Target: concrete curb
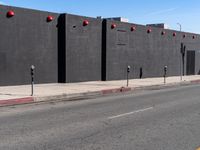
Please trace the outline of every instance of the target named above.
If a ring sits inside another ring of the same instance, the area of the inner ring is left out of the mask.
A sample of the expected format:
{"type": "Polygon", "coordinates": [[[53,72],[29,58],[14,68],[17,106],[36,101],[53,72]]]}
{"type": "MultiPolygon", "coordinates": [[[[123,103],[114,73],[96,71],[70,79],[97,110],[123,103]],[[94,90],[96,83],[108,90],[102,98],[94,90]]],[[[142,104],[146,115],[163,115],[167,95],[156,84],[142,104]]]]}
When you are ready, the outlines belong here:
{"type": "Polygon", "coordinates": [[[129,87],[119,87],[121,88],[110,89],[102,90],[101,93],[102,95],[116,93],[120,93],[127,92],[133,90],[129,87]]]}
{"type": "Polygon", "coordinates": [[[32,97],[25,97],[23,98],[11,99],[5,100],[1,100],[0,103],[0,107],[5,106],[16,105],[20,104],[33,103],[34,102],[34,98],[32,97]]]}
{"type": "Polygon", "coordinates": [[[190,81],[190,83],[197,84],[199,84],[200,82],[200,80],[192,80],[194,81],[190,81]]]}
{"type": "Polygon", "coordinates": [[[33,97],[27,97],[15,99],[1,100],[0,103],[0,107],[5,106],[17,105],[22,104],[36,103],[45,102],[64,101],[71,101],[82,100],[87,99],[100,97],[115,94],[126,93],[135,91],[144,90],[156,90],[178,86],[183,86],[195,84],[199,84],[200,82],[200,80],[194,80],[190,81],[185,81],[180,83],[180,82],[175,83],[163,84],[154,85],[137,87],[123,87],[111,89],[107,89],[99,91],[82,93],[72,94],[66,94],[49,96],[45,96],[41,97],[37,96],[33,97]]]}
{"type": "Polygon", "coordinates": [[[184,81],[182,82],[170,83],[166,84],[162,84],[154,85],[146,86],[136,87],[135,90],[155,90],[160,89],[169,88],[177,86],[181,86],[194,84],[196,84],[189,81],[184,81]]]}
{"type": "Polygon", "coordinates": [[[82,100],[91,98],[95,98],[104,96],[108,96],[108,95],[132,92],[142,90],[157,90],[161,89],[174,87],[177,86],[184,86],[194,84],[199,84],[200,82],[200,80],[195,80],[191,81],[184,81],[180,83],[181,82],[165,84],[152,85],[148,86],[134,87],[123,87],[111,89],[107,89],[99,91],[93,92],[82,93],[74,94],[66,94],[54,96],[40,97],[34,97],[34,101],[37,102],[54,101],[71,101],[82,100]]]}

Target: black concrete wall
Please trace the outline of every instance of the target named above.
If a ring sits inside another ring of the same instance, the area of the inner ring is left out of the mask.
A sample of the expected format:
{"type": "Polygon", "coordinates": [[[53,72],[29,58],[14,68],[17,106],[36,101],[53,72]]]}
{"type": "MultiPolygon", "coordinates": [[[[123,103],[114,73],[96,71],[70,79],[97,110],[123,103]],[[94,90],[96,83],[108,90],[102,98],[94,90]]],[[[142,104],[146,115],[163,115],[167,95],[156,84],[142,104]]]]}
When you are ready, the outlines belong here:
{"type": "Polygon", "coordinates": [[[66,14],[66,82],[92,81],[101,80],[101,51],[102,25],[102,21],[97,19],[79,16],[73,15],[68,14],[67,16],[66,14]],[[83,23],[84,20],[86,20],[90,23],[86,26],[84,26],[83,23]]]}
{"type": "MultiPolygon", "coordinates": [[[[181,55],[180,50],[181,46],[181,42],[185,43],[186,48],[189,44],[192,49],[196,50],[200,49],[200,39],[199,35],[195,35],[195,39],[192,38],[194,34],[186,33],[188,35],[183,39],[183,33],[175,31],[169,30],[163,30],[167,33],[164,35],[161,34],[163,29],[159,28],[151,27],[152,32],[147,34],[147,31],[150,27],[139,25],[119,22],[109,21],[104,20],[103,27],[105,30],[103,36],[103,55],[106,56],[105,63],[103,61],[103,70],[105,70],[102,77],[103,80],[111,80],[126,79],[126,69],[129,64],[131,68],[130,78],[139,78],[141,67],[142,69],[142,77],[158,77],[163,76],[163,69],[165,65],[168,66],[168,76],[180,75],[181,59],[181,55]],[[111,29],[111,24],[116,24],[116,28],[111,29]],[[136,27],[135,31],[130,30],[132,26],[136,27]],[[176,36],[172,36],[174,32],[176,32],[176,36]]],[[[199,61],[196,61],[196,68],[200,67],[199,61]]],[[[196,55],[196,60],[199,60],[199,55],[196,55]]]]}
{"type": "MultiPolygon", "coordinates": [[[[60,82],[62,83],[88,81],[107,80],[113,80],[126,79],[127,69],[127,65],[131,66],[130,78],[139,78],[142,74],[142,78],[149,77],[162,77],[164,72],[164,66],[168,66],[168,76],[180,75],[182,63],[182,57],[180,51],[182,42],[186,47],[186,51],[195,51],[195,74],[200,74],[200,36],[196,34],[186,33],[170,30],[164,30],[167,34],[161,35],[163,29],[159,28],[151,27],[152,33],[146,33],[150,27],[134,24],[111,21],[92,18],[68,14],[59,14],[6,6],[1,6],[0,21],[0,85],[9,85],[30,84],[30,66],[35,64],[35,83],[53,83],[60,82]],[[9,10],[15,11],[15,16],[8,18],[6,15],[9,10]],[[51,23],[46,20],[48,15],[52,15],[54,19],[51,23]],[[84,20],[88,20],[89,24],[85,26],[83,24],[84,20]],[[111,29],[112,23],[116,24],[116,28],[111,29]],[[131,31],[132,26],[136,27],[136,31],[131,31]],[[177,36],[172,36],[175,31],[177,36]],[[187,35],[183,39],[183,34],[187,35]]],[[[187,56],[185,56],[184,70],[186,75],[187,56]]]]}
{"type": "Polygon", "coordinates": [[[58,78],[57,72],[58,68],[57,57],[58,46],[57,26],[57,20],[58,14],[19,8],[7,6],[1,6],[0,21],[0,58],[0,85],[7,85],[30,84],[30,66],[35,64],[36,70],[35,79],[35,83],[42,83],[57,82],[58,78]],[[13,10],[16,15],[8,19],[6,15],[9,10],[13,10]],[[54,20],[51,22],[47,22],[46,19],[48,15],[54,16],[54,20]]]}

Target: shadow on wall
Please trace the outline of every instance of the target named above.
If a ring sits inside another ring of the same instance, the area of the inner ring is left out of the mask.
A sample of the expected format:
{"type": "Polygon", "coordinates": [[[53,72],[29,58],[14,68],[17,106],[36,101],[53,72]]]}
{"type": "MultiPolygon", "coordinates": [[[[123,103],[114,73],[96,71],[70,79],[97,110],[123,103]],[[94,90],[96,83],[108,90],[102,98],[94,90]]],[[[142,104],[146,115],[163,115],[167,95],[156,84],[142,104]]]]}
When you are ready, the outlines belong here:
{"type": "Polygon", "coordinates": [[[58,83],[65,83],[66,81],[66,51],[65,53],[66,46],[65,44],[66,40],[65,29],[66,31],[65,22],[66,22],[65,18],[65,14],[61,14],[58,19],[58,23],[57,28],[58,32],[56,33],[58,33],[57,38],[58,36],[58,83]]]}
{"type": "Polygon", "coordinates": [[[140,74],[139,75],[140,79],[142,79],[143,73],[143,69],[144,68],[140,67],[140,74]]]}

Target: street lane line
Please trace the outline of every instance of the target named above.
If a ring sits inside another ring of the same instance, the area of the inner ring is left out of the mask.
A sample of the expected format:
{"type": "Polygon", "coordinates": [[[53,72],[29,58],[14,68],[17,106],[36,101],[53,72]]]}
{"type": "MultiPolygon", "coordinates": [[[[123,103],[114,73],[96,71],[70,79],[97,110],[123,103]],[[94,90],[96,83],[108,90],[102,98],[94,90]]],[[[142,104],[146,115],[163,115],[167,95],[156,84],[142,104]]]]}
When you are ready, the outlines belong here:
{"type": "Polygon", "coordinates": [[[113,119],[126,116],[129,115],[131,115],[137,113],[142,112],[153,109],[153,107],[149,107],[149,108],[142,109],[131,112],[118,115],[114,116],[108,117],[108,119],[113,119]]]}

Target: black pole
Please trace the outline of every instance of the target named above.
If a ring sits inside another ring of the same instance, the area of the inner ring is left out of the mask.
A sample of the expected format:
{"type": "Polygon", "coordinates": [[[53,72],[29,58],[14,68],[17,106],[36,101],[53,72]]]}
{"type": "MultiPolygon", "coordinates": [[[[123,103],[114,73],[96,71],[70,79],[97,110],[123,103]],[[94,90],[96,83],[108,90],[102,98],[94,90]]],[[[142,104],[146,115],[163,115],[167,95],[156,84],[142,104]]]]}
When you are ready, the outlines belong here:
{"type": "Polygon", "coordinates": [[[185,64],[185,58],[186,46],[184,44],[183,49],[182,57],[183,65],[183,77],[185,74],[185,66],[184,68],[185,64]]]}
{"type": "Polygon", "coordinates": [[[184,61],[184,55],[182,55],[182,65],[183,63],[182,68],[182,72],[183,70],[182,74],[184,77],[185,73],[185,69],[184,64],[185,66],[184,61]]]}
{"type": "Polygon", "coordinates": [[[166,84],[166,80],[167,72],[167,66],[165,66],[164,69],[164,84],[166,84]]]}
{"type": "Polygon", "coordinates": [[[181,75],[184,76],[185,74],[185,59],[186,47],[182,42],[181,44],[181,49],[182,63],[182,70],[181,75]]]}
{"type": "Polygon", "coordinates": [[[31,96],[33,96],[34,92],[34,72],[35,66],[33,64],[31,67],[31,96]]]}
{"type": "Polygon", "coordinates": [[[33,91],[34,87],[34,82],[32,77],[31,88],[31,96],[33,96],[34,90],[33,91]]]}
{"type": "Polygon", "coordinates": [[[127,88],[129,85],[129,78],[130,68],[132,67],[128,66],[127,67],[127,88]]]}
{"type": "Polygon", "coordinates": [[[127,71],[127,88],[129,85],[129,73],[127,71]]]}
{"type": "Polygon", "coordinates": [[[181,80],[182,82],[183,76],[183,43],[181,43],[180,54],[181,54],[180,63],[180,74],[181,80]]]}
{"type": "Polygon", "coordinates": [[[143,74],[143,70],[141,66],[140,71],[140,79],[142,79],[143,74]]]}
{"type": "Polygon", "coordinates": [[[166,76],[164,76],[164,84],[166,84],[166,76]]]}

